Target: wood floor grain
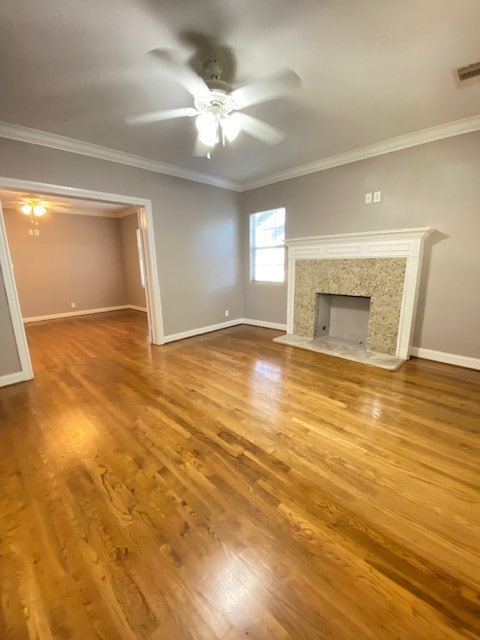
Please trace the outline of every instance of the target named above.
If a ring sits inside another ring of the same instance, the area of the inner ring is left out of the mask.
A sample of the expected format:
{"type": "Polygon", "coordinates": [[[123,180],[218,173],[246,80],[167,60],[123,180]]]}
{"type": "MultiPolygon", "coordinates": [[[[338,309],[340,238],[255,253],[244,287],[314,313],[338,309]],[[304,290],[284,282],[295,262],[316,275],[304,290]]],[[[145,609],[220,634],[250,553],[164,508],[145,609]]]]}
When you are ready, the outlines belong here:
{"type": "Polygon", "coordinates": [[[480,638],[480,511],[479,492],[480,372],[413,359],[396,374],[271,342],[276,331],[240,326],[161,347],[148,346],[145,315],[131,311],[29,325],[28,332],[36,380],[0,390],[0,597],[0,639],[5,640],[245,640],[452,640],[480,638]]]}

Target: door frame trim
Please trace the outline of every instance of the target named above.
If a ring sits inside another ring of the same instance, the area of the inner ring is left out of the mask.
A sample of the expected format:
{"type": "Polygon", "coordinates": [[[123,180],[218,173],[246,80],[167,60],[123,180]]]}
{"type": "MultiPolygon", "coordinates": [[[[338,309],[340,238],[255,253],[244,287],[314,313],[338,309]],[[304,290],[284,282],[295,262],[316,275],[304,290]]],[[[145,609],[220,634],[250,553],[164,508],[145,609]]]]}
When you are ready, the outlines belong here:
{"type": "MultiPolygon", "coordinates": [[[[139,210],[139,219],[144,240],[147,286],[147,305],[151,335],[151,343],[161,345],[165,343],[163,316],[153,220],[153,209],[151,200],[137,197],[53,184],[4,177],[0,177],[0,189],[27,192],[41,192],[42,194],[94,200],[136,206],[139,210]]],[[[21,372],[12,372],[6,376],[0,377],[0,387],[4,378],[9,380],[12,374],[22,374],[21,378],[26,381],[34,377],[13,271],[2,210],[0,201],[0,264],[4,278],[7,297],[21,368],[21,372]]]]}

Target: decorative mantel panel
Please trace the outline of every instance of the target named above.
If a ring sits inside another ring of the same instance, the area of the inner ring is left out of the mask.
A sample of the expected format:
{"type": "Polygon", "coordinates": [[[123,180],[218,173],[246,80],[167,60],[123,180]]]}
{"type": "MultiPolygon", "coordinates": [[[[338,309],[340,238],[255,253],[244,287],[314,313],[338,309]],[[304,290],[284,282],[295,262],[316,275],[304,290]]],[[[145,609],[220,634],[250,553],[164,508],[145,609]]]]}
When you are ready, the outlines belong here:
{"type": "Polygon", "coordinates": [[[288,247],[288,302],[287,333],[310,338],[314,338],[314,329],[317,293],[366,296],[371,299],[367,344],[369,350],[392,355],[405,359],[409,356],[410,343],[417,298],[424,239],[432,230],[428,228],[410,229],[293,239],[285,241],[288,247]]]}

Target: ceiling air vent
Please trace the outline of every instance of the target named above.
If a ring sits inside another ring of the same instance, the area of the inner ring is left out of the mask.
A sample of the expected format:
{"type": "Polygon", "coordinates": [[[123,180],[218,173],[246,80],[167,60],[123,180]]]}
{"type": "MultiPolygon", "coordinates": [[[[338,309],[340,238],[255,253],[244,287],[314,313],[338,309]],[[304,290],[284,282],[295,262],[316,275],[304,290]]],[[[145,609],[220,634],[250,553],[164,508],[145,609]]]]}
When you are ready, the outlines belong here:
{"type": "Polygon", "coordinates": [[[470,85],[475,82],[480,82],[480,62],[476,62],[456,69],[456,74],[457,80],[460,86],[470,85]]]}

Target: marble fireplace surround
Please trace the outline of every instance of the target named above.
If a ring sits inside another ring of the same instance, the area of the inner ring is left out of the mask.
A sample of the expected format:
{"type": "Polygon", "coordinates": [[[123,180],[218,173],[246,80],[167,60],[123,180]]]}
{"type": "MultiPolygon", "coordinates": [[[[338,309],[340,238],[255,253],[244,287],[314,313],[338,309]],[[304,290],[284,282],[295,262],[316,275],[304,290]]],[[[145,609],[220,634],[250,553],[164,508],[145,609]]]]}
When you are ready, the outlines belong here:
{"type": "Polygon", "coordinates": [[[423,251],[424,240],[434,230],[430,228],[415,228],[299,238],[286,240],[288,251],[288,284],[287,335],[314,339],[317,294],[357,295],[371,297],[367,344],[368,350],[391,355],[404,360],[408,358],[411,345],[411,337],[416,307],[423,251]]]}

